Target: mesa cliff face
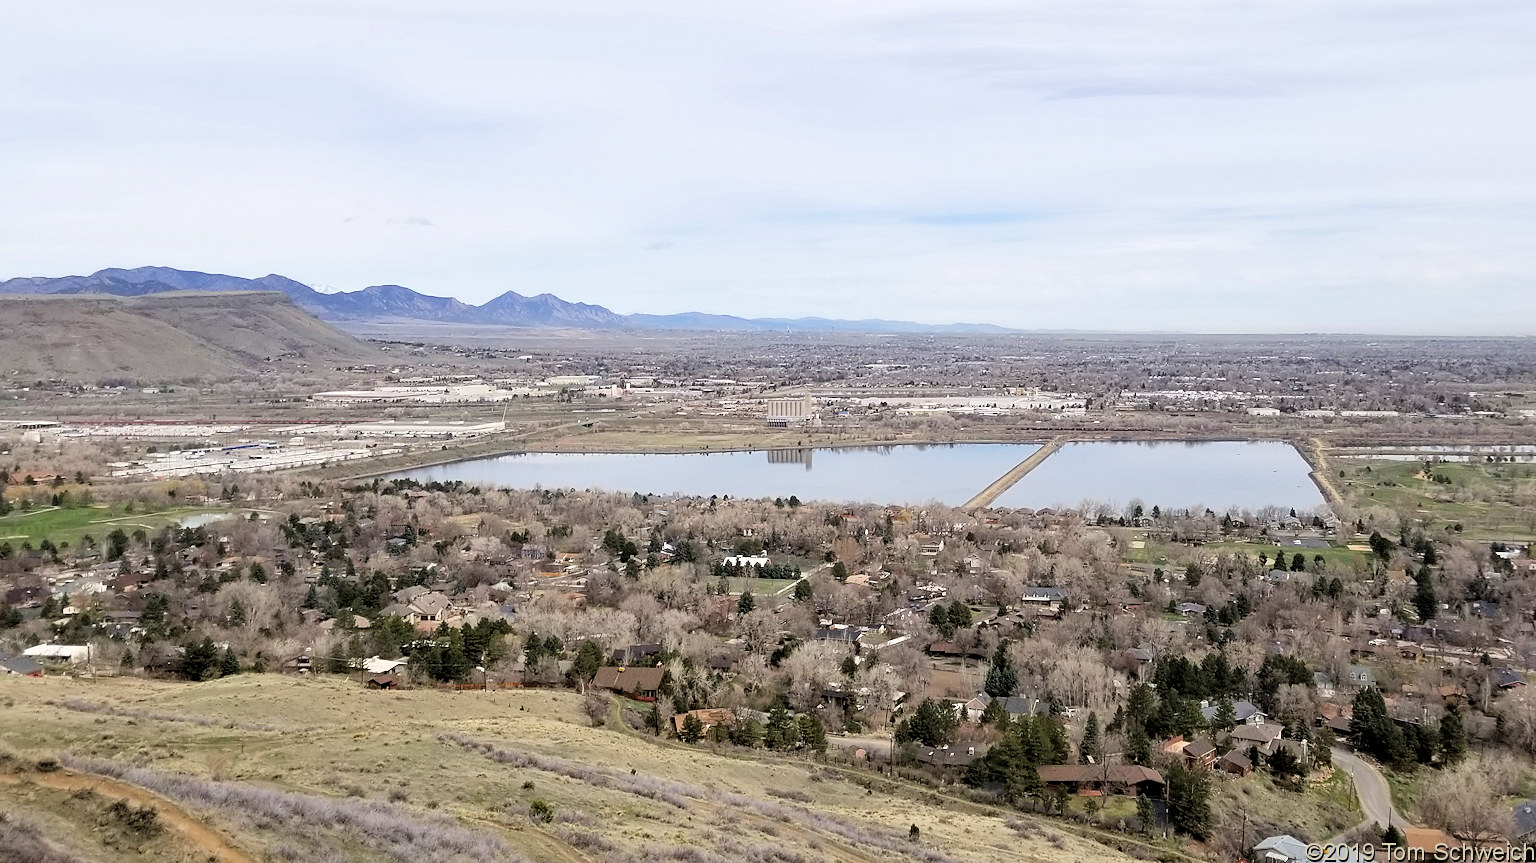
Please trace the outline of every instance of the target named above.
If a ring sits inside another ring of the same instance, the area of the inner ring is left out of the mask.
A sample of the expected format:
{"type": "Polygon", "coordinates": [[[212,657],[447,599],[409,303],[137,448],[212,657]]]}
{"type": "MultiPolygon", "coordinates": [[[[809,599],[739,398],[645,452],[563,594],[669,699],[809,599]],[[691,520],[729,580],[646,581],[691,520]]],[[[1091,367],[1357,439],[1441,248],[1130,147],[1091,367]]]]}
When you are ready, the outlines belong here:
{"type": "Polygon", "coordinates": [[[301,362],[320,365],[367,362],[377,359],[375,350],[300,309],[285,295],[275,292],[238,292],[208,293],[179,291],[175,293],[131,297],[78,294],[0,297],[0,371],[11,384],[37,380],[161,382],[226,378],[249,374],[269,362],[301,362]]]}

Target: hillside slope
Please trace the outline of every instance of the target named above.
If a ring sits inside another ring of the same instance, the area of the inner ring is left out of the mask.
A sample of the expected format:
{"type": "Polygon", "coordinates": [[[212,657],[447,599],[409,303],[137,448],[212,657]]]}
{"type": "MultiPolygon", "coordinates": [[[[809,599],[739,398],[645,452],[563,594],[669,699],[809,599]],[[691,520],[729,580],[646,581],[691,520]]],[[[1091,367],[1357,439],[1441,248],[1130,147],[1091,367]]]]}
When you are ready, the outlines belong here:
{"type": "Polygon", "coordinates": [[[134,297],[74,295],[0,297],[0,330],[8,335],[0,343],[0,373],[13,382],[40,380],[161,382],[219,378],[247,374],[268,362],[295,362],[321,365],[366,362],[376,358],[373,349],[301,310],[281,293],[177,293],[134,297]]]}
{"type": "Polygon", "coordinates": [[[259,860],[381,860],[441,863],[878,863],[935,863],[1127,861],[1131,858],[1032,816],[979,806],[926,788],[891,781],[867,769],[838,767],[799,756],[691,746],[632,731],[619,715],[642,705],[612,703],[605,727],[591,727],[581,696],[569,691],[536,689],[503,692],[367,691],[354,680],[249,674],[195,685],[119,678],[90,683],[62,679],[0,678],[0,774],[5,773],[5,749],[27,754],[12,765],[59,753],[68,775],[103,776],[166,796],[241,850],[259,860]],[[528,816],[542,802],[543,818],[528,816]],[[922,840],[908,838],[916,824],[922,840]]]}

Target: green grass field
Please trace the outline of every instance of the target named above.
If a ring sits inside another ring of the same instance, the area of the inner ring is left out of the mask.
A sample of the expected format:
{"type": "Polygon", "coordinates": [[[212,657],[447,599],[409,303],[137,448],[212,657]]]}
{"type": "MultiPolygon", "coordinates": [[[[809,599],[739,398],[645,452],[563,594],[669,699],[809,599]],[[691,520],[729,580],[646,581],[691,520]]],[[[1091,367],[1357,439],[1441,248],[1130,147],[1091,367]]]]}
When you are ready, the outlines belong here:
{"type": "Polygon", "coordinates": [[[780,579],[732,577],[727,579],[729,595],[739,595],[749,588],[756,597],[774,596],[793,587],[797,580],[780,579]]]}
{"type": "Polygon", "coordinates": [[[25,541],[36,545],[44,539],[75,544],[84,534],[92,534],[99,542],[117,526],[130,533],[137,529],[154,530],[177,523],[189,516],[222,511],[205,507],[181,507],[149,512],[128,513],[124,504],[114,506],[40,509],[27,513],[14,512],[0,519],[0,541],[7,541],[15,545],[25,541]]]}
{"type": "Polygon", "coordinates": [[[1442,530],[1449,525],[1461,524],[1467,538],[1528,541],[1536,538],[1536,464],[1434,463],[1430,475],[1425,476],[1423,462],[1334,460],[1331,469],[1344,475],[1336,480],[1357,506],[1408,509],[1430,522],[1431,529],[1442,530]]]}
{"type": "Polygon", "coordinates": [[[1237,553],[1256,558],[1262,552],[1272,563],[1277,550],[1284,551],[1288,559],[1298,552],[1302,553],[1309,564],[1314,556],[1321,555],[1330,566],[1336,569],[1350,569],[1358,562],[1364,562],[1367,555],[1341,547],[1332,547],[1323,549],[1297,548],[1288,547],[1278,548],[1271,543],[1228,542],[1205,545],[1204,549],[1211,553],[1237,553]]]}

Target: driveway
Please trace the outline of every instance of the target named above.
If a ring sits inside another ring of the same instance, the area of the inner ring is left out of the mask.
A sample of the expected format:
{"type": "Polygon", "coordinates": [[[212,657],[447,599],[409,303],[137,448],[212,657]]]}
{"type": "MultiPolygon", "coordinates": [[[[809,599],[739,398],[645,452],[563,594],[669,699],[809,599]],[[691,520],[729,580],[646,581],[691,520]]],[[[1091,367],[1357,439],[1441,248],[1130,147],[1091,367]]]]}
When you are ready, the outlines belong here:
{"type": "Polygon", "coordinates": [[[864,748],[872,760],[890,761],[891,737],[849,736],[828,735],[827,742],[831,746],[847,749],[864,748]]]}
{"type": "Polygon", "coordinates": [[[1382,830],[1390,823],[1402,830],[1412,826],[1394,810],[1387,781],[1377,768],[1349,751],[1335,745],[1331,750],[1333,766],[1349,773],[1353,780],[1365,819],[1361,824],[1373,824],[1382,830]]]}

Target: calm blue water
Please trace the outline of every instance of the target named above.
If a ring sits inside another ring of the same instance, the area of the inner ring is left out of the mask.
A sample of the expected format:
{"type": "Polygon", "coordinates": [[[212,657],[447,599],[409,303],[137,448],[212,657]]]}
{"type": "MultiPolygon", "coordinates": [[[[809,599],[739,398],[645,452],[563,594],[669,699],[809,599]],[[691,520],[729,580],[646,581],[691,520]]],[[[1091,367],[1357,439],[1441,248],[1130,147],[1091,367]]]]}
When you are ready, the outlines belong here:
{"type": "Polygon", "coordinates": [[[1149,511],[1155,504],[1166,510],[1209,508],[1220,513],[1232,508],[1256,511],[1269,506],[1310,510],[1325,503],[1320,492],[1311,479],[1309,466],[1291,444],[1267,442],[1108,442],[1068,443],[1002,495],[994,505],[1000,507],[1077,507],[1084,502],[1105,503],[1119,511],[1136,499],[1149,511]]]}
{"type": "Polygon", "coordinates": [[[801,500],[919,504],[935,501],[958,507],[1040,447],[1034,444],[956,444],[689,454],[535,453],[492,457],[392,474],[426,482],[459,480],[476,484],[523,488],[569,488],[666,494],[718,495],[742,498],[798,496],[801,500]]]}
{"type": "MultiPolygon", "coordinates": [[[[478,459],[393,474],[422,481],[452,481],[520,488],[567,488],[745,498],[798,496],[801,500],[918,504],[935,501],[958,507],[1040,447],[1033,444],[951,444],[784,451],[674,454],[534,453],[478,459]]],[[[1130,443],[1126,442],[1068,443],[1000,497],[995,507],[1076,507],[1085,502],[1106,503],[1119,512],[1134,500],[1168,509],[1208,507],[1220,513],[1233,508],[1256,511],[1268,507],[1311,509],[1324,503],[1305,462],[1289,444],[1273,442],[1130,443]]]]}

